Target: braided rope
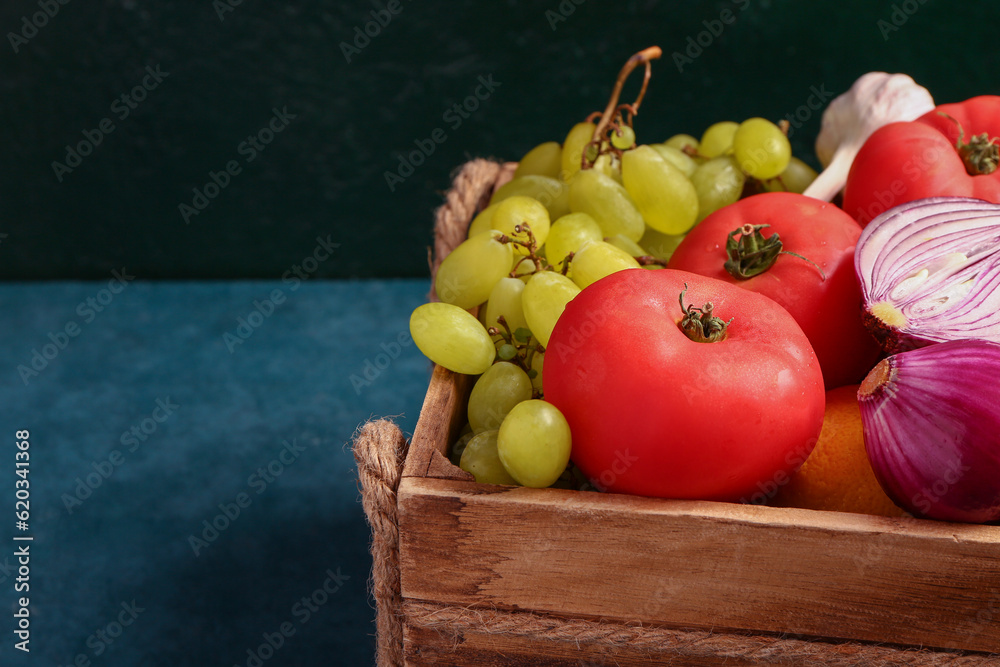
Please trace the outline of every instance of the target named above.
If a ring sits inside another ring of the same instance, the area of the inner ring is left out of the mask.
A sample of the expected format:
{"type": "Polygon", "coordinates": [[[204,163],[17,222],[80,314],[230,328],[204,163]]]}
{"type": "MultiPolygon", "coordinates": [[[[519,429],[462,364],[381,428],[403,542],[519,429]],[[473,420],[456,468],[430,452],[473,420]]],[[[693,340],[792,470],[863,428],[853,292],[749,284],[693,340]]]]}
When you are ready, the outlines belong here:
{"type": "Polygon", "coordinates": [[[399,534],[397,508],[397,492],[408,444],[399,427],[387,420],[378,420],[363,424],[356,435],[353,448],[362,492],[362,505],[373,534],[370,549],[373,559],[370,589],[375,600],[377,637],[376,660],[379,667],[401,667],[403,663],[403,627],[401,615],[402,596],[400,590],[399,534]]]}

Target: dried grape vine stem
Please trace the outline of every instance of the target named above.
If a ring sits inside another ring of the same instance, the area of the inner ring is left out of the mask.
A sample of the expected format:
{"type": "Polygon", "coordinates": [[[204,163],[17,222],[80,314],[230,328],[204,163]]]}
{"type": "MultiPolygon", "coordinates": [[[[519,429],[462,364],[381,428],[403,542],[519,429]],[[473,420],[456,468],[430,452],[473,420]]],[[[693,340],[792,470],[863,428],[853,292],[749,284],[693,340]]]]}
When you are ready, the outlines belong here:
{"type": "MultiPolygon", "coordinates": [[[[623,66],[618,75],[608,102],[595,127],[591,142],[585,146],[581,158],[581,167],[586,170],[592,166],[600,152],[604,132],[613,125],[617,128],[623,110],[628,112],[627,122],[623,117],[621,121],[631,127],[634,116],[638,114],[638,110],[646,91],[651,74],[651,61],[660,58],[662,51],[659,46],[651,46],[640,51],[631,56],[623,66]],[[618,104],[621,93],[626,80],[633,70],[641,64],[645,66],[643,81],[639,92],[634,102],[622,105],[618,104]],[[591,146],[596,148],[594,158],[588,160],[588,153],[591,146]]],[[[588,116],[588,121],[595,117],[595,113],[588,116]]]]}

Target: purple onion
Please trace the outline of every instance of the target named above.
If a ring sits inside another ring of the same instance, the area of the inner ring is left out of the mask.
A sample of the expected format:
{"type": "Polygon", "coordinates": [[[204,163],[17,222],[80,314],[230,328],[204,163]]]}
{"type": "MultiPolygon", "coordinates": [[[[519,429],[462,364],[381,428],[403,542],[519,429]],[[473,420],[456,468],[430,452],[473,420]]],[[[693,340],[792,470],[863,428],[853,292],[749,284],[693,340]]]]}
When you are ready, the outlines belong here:
{"type": "Polygon", "coordinates": [[[856,246],[855,265],[863,296],[865,323],[889,354],[942,341],[976,338],[1000,342],[1000,238],[1000,205],[965,197],[934,197],[909,202],[893,208],[874,219],[864,230],[856,246]]]}
{"type": "Polygon", "coordinates": [[[916,516],[953,521],[980,523],[1000,520],[1000,344],[972,339],[946,342],[898,353],[881,361],[864,380],[858,392],[867,454],[880,485],[895,503],[916,516]]]}

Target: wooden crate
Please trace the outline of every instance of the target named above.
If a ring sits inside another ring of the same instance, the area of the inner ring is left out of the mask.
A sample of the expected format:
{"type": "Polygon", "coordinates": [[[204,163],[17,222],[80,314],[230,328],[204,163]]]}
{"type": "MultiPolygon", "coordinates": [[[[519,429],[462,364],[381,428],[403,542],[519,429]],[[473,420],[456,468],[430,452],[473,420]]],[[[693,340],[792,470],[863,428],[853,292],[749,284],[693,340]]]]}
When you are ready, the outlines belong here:
{"type": "Polygon", "coordinates": [[[446,459],[447,448],[463,425],[470,379],[436,366],[398,483],[397,498],[399,596],[394,612],[402,623],[405,665],[880,665],[1000,665],[1000,527],[699,501],[677,501],[593,492],[481,485],[446,459]]]}
{"type": "Polygon", "coordinates": [[[463,424],[469,379],[436,366],[410,447],[398,492],[400,567],[407,665],[604,665],[654,665],[672,657],[679,664],[730,665],[793,664],[768,654],[739,656],[730,644],[774,646],[787,641],[789,655],[813,656],[825,650],[858,655],[860,665],[884,653],[889,664],[918,664],[913,656],[925,656],[929,665],[943,649],[1000,653],[1000,527],[699,501],[674,501],[604,493],[482,485],[448,462],[444,452],[463,424]],[[489,623],[515,627],[523,614],[522,624],[548,628],[544,616],[576,623],[578,635],[603,621],[614,629],[642,626],[660,641],[609,644],[595,627],[591,644],[578,645],[565,633],[531,634],[496,631],[489,623]],[[705,640],[711,633],[725,636],[728,653],[712,657],[695,652],[685,661],[685,641],[705,640]],[[435,612],[462,627],[435,622],[435,612]]]}

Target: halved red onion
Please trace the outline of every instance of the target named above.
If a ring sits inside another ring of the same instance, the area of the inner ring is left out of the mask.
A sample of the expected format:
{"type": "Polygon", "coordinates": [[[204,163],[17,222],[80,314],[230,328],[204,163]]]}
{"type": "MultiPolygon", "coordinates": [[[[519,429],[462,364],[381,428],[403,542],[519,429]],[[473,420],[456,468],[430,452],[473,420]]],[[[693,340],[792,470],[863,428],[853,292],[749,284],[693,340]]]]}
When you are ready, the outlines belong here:
{"type": "Polygon", "coordinates": [[[935,197],[912,201],[893,208],[874,219],[864,230],[856,246],[855,266],[863,295],[865,323],[888,353],[892,353],[942,341],[977,338],[1000,342],[1000,247],[1000,205],[965,197],[935,197]]]}
{"type": "Polygon", "coordinates": [[[858,392],[866,450],[877,479],[889,497],[902,508],[917,516],[945,520],[978,523],[1000,520],[1000,348],[1000,344],[972,339],[946,342],[898,353],[883,360],[867,375],[858,392]]]}

